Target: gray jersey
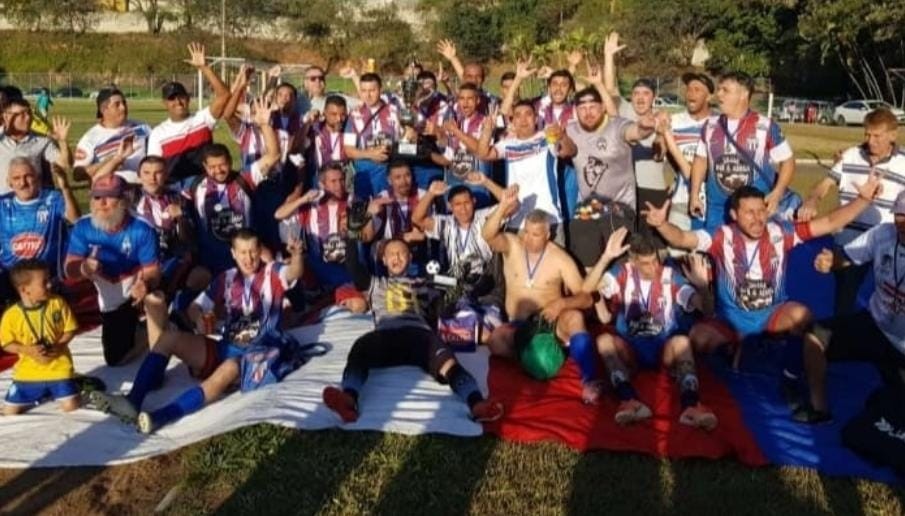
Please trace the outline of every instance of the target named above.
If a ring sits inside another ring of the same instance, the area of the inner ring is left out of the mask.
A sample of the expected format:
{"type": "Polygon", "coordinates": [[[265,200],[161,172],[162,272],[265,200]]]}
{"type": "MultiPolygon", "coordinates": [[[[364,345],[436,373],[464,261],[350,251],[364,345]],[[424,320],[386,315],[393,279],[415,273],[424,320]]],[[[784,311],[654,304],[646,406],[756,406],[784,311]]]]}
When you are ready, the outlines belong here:
{"type": "Polygon", "coordinates": [[[624,133],[632,122],[622,117],[610,118],[595,131],[585,131],[575,119],[566,126],[567,135],[577,145],[577,153],[573,160],[576,170],[581,200],[587,199],[591,194],[626,204],[634,209],[635,203],[635,180],[633,167],[631,146],[625,141],[624,133]]]}
{"type": "MultiPolygon", "coordinates": [[[[653,144],[657,135],[654,133],[631,147],[631,153],[634,166],[637,186],[640,188],[656,190],[666,190],[667,186],[664,174],[664,161],[655,161],[654,156],[653,144]]],[[[630,101],[620,101],[619,106],[619,115],[633,122],[637,121],[638,117],[630,101]]]]}
{"type": "Polygon", "coordinates": [[[371,281],[368,294],[371,309],[374,317],[376,329],[380,330],[412,327],[430,330],[431,328],[427,321],[428,311],[434,291],[427,284],[423,278],[374,276],[371,281]]]}

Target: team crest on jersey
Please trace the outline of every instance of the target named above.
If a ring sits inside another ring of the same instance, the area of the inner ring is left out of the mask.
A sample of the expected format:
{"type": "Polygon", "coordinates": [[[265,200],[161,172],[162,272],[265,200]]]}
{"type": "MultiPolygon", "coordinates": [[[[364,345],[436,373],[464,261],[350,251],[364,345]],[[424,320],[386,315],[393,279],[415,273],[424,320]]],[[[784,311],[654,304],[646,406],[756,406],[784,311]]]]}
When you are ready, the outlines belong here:
{"type": "Polygon", "coordinates": [[[126,236],[123,240],[121,246],[121,252],[126,255],[132,254],[131,253],[132,249],[132,245],[130,240],[128,236],[126,236]]]}
{"type": "Polygon", "coordinates": [[[49,221],[50,210],[46,205],[37,210],[36,217],[39,224],[45,224],[49,221]]]}
{"type": "Polygon", "coordinates": [[[35,233],[20,233],[11,239],[11,247],[14,255],[21,258],[34,258],[40,251],[44,244],[44,239],[42,235],[35,233]]]}
{"type": "Polygon", "coordinates": [[[602,137],[598,137],[595,142],[595,146],[598,150],[606,152],[607,148],[607,140],[602,137]]]}

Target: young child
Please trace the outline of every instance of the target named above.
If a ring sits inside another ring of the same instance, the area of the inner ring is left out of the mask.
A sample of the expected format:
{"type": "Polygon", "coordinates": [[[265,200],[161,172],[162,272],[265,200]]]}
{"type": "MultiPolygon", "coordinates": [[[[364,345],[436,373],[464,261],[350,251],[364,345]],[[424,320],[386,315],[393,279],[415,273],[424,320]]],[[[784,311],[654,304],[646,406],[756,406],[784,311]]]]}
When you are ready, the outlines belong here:
{"type": "Polygon", "coordinates": [[[46,264],[36,259],[26,259],[16,264],[10,271],[10,279],[21,300],[7,309],[0,320],[0,343],[5,351],[17,354],[19,358],[14,368],[13,381],[6,395],[3,415],[15,415],[26,411],[48,396],[60,402],[61,409],[66,412],[79,408],[79,390],[74,380],[74,368],[68,345],[78,327],[75,319],[68,305],[61,297],[51,294],[49,281],[50,275],[46,264]]]}

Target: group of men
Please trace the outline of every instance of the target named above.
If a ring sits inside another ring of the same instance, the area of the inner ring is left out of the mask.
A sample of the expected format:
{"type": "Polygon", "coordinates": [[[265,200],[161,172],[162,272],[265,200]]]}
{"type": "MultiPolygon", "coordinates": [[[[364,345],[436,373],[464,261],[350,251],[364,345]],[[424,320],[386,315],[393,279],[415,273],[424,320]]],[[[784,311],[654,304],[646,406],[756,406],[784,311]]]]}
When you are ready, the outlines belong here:
{"type": "MultiPolygon", "coordinates": [[[[316,66],[306,69],[302,95],[273,68],[263,97],[250,93],[251,67],[243,67],[230,87],[207,65],[202,45],[189,45],[190,63],[201,71],[214,94],[208,107],[191,114],[187,89],[175,81],[161,88],[168,119],[153,128],[128,118],[127,98],[113,87],[97,95],[98,121],[78,142],[73,163],[68,154],[68,122],[56,118],[49,138],[29,132],[29,103],[10,92],[4,100],[0,171],[10,192],[0,198],[0,258],[9,275],[4,293],[9,303],[13,287],[31,306],[42,301],[26,292],[19,262],[43,261],[52,280],[89,279],[98,290],[105,361],[115,367],[143,358],[131,390],[123,396],[94,391],[89,402],[150,432],[212,402],[238,384],[247,388],[242,372],[252,350],[291,348],[283,332],[295,315],[323,299],[357,313],[372,312],[376,328],[353,343],[340,386],[324,389],[323,401],[347,423],[358,419],[360,392],[371,368],[418,365],[461,397],[476,421],[500,419],[506,407],[484,396],[454,353],[482,344],[497,355],[521,361],[527,373],[542,381],[555,376],[567,356],[580,367],[583,401],[595,405],[603,394],[619,400],[613,419],[626,426],[653,415],[631,384],[638,368],[667,368],[676,379],[681,423],[710,431],[719,423],[716,414],[700,401],[695,355],[725,349],[735,365],[753,338],[783,336],[783,376],[793,418],[807,424],[831,419],[824,383],[826,359],[857,358],[875,361],[893,383],[905,367],[905,309],[897,260],[905,223],[905,156],[896,147],[897,121],[888,111],[875,111],[865,119],[865,142],[845,152],[831,174],[803,200],[788,189],[796,167],[791,149],[775,122],[751,109],[754,81],[744,73],[727,72],[714,80],[698,71],[683,75],[687,110],[672,115],[654,110],[655,83],[639,78],[624,101],[617,86],[615,60],[624,47],[613,33],[605,40],[603,66],[588,64],[585,76],[574,75],[582,55],[569,56],[570,70],[534,70],[529,59],[502,76],[502,99],[486,91],[484,66],[460,61],[454,44],[442,40],[436,48],[457,74],[456,85],[413,62],[399,93],[388,91],[380,74],[344,69],[357,86],[357,98],[326,92],[326,71],[316,66]],[[814,265],[823,271],[847,261],[862,265],[840,274],[839,318],[816,323],[808,308],[785,295],[790,251],[801,242],[836,232],[839,246],[820,255],[814,265]],[[144,411],[145,395],[160,386],[173,354],[202,382],[160,409],[144,411]],[[81,218],[66,177],[91,178],[90,215],[81,218]],[[871,261],[877,285],[867,309],[857,309],[853,300],[871,261]],[[237,159],[212,137],[215,124],[224,118],[241,151],[237,159]],[[546,93],[535,99],[520,98],[520,85],[535,74],[546,80],[546,93]],[[815,208],[835,184],[841,205],[821,217],[815,208]],[[853,337],[867,331],[878,338],[868,347],[853,337]]],[[[7,343],[0,322],[0,344],[22,351],[35,332],[7,343]]],[[[61,330],[60,349],[32,357],[39,363],[66,353],[61,330]]],[[[20,409],[38,400],[7,395],[7,403],[20,409]]]]}

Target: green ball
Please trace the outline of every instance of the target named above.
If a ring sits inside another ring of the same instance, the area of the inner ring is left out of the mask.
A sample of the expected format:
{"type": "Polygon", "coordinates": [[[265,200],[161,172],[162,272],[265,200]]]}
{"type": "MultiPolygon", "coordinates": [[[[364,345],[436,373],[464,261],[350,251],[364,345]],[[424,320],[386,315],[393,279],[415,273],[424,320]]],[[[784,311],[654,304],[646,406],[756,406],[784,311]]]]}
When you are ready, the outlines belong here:
{"type": "Polygon", "coordinates": [[[565,361],[565,357],[562,348],[553,333],[541,332],[534,335],[528,343],[520,351],[520,360],[523,367],[528,374],[537,380],[548,380],[555,377],[565,361]]]}

